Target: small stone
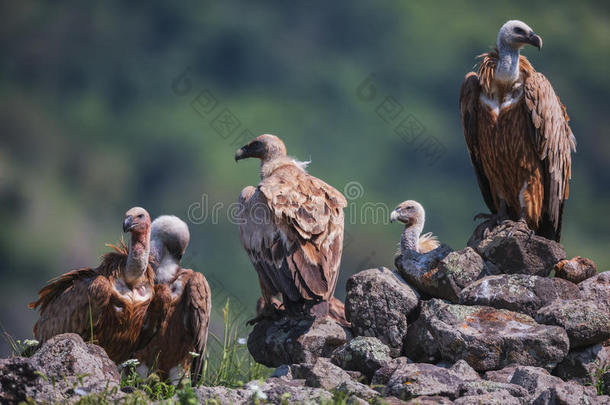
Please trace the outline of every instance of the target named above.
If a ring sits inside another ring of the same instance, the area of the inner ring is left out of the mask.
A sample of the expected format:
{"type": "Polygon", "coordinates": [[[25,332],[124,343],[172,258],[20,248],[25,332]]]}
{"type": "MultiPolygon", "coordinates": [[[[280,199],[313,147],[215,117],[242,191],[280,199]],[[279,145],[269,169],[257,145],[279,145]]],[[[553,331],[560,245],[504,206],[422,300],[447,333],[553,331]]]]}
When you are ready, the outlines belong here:
{"type": "MultiPolygon", "coordinates": [[[[401,404],[408,405],[450,405],[454,403],[451,400],[445,397],[439,396],[420,396],[416,398],[408,401],[395,400],[399,402],[387,401],[387,398],[383,398],[388,405],[397,405],[401,404]]],[[[394,396],[390,398],[395,398],[394,396]]]]}
{"type": "Polygon", "coordinates": [[[457,375],[461,377],[465,381],[476,381],[481,379],[480,375],[464,360],[459,360],[454,364],[449,369],[457,375]]]}
{"type": "Polygon", "coordinates": [[[601,306],[605,306],[610,312],[610,271],[605,271],[578,284],[583,298],[597,303],[601,306]]]}
{"type": "Polygon", "coordinates": [[[419,301],[419,296],[397,273],[383,267],[362,271],[350,277],[347,282],[346,289],[347,293],[345,305],[346,317],[351,322],[353,331],[356,336],[363,336],[376,337],[383,343],[390,347],[392,356],[399,356],[402,350],[402,342],[407,330],[407,319],[410,313],[418,307],[419,301]]]}
{"type": "Polygon", "coordinates": [[[478,380],[476,381],[472,381],[464,382],[460,387],[460,396],[470,396],[481,395],[498,392],[505,391],[509,392],[512,397],[524,398],[528,396],[528,391],[522,387],[515,384],[498,382],[483,380],[478,380]]]}
{"type": "Polygon", "coordinates": [[[584,405],[597,404],[601,405],[610,403],[607,400],[597,396],[595,388],[590,386],[585,386],[572,382],[562,382],[550,388],[535,399],[536,405],[573,405],[582,404],[584,405]]]}
{"type": "Polygon", "coordinates": [[[523,403],[521,399],[513,397],[507,390],[502,390],[494,392],[478,395],[470,396],[466,396],[459,398],[452,403],[455,405],[520,405],[523,403]]]}
{"type": "Polygon", "coordinates": [[[382,367],[392,360],[390,353],[390,348],[382,343],[378,338],[371,337],[358,336],[335,350],[330,358],[333,363],[346,370],[353,370],[362,372],[370,381],[376,370],[382,367]]]}
{"type": "Polygon", "coordinates": [[[499,370],[492,370],[485,372],[484,377],[487,380],[506,383],[510,382],[518,365],[510,365],[499,370]]]}
{"type": "Polygon", "coordinates": [[[464,381],[448,369],[424,363],[412,363],[410,364],[405,364],[397,368],[392,375],[384,391],[384,395],[392,395],[400,398],[409,399],[421,396],[446,396],[454,399],[457,395],[459,387],[464,381]]]}
{"type": "Polygon", "coordinates": [[[600,344],[588,347],[581,350],[577,350],[571,351],[568,355],[554,370],[553,374],[565,380],[574,380],[580,384],[585,385],[596,385],[598,369],[610,368],[610,351],[605,348],[600,344]]]}
{"type": "Polygon", "coordinates": [[[510,382],[512,384],[518,385],[526,389],[529,394],[530,398],[535,399],[544,392],[557,385],[563,383],[563,380],[557,377],[551,375],[544,369],[536,367],[519,366],[515,370],[510,382]]]}
{"type": "Polygon", "coordinates": [[[560,326],[565,329],[570,340],[570,346],[572,349],[580,347],[584,347],[597,344],[602,342],[610,337],[610,311],[604,306],[594,301],[581,299],[577,300],[557,300],[539,310],[535,318],[537,322],[548,325],[555,325],[560,326]]]}
{"type": "Polygon", "coordinates": [[[314,364],[304,363],[290,365],[291,373],[294,379],[304,379],[307,386],[317,388],[322,388],[328,390],[332,390],[342,383],[352,381],[351,377],[348,373],[337,366],[331,363],[329,359],[319,357],[314,364]]]}
{"type": "Polygon", "coordinates": [[[392,360],[384,366],[378,369],[375,373],[371,380],[371,385],[380,387],[385,386],[396,369],[403,365],[409,364],[409,360],[405,357],[399,357],[392,360]]]}
{"type": "Polygon", "coordinates": [[[564,259],[557,263],[554,268],[555,272],[555,277],[561,278],[577,284],[587,279],[596,275],[597,271],[596,265],[592,260],[578,256],[571,259],[564,259]]]}

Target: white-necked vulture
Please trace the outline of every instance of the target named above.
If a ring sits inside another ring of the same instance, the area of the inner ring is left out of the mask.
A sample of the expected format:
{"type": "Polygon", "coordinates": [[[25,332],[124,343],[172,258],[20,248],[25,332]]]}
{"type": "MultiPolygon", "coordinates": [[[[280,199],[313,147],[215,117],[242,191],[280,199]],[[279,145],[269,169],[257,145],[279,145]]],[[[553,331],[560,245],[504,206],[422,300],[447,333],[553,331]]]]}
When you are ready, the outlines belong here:
{"type": "Polygon", "coordinates": [[[575,149],[575,139],[569,126],[569,118],[563,105],[545,76],[535,71],[527,59],[520,55],[520,49],[528,44],[540,49],[543,41],[531,28],[521,21],[513,20],[504,24],[499,31],[496,50],[482,55],[478,70],[467,74],[462,85],[460,95],[460,109],[464,135],[482,194],[486,204],[496,218],[507,218],[526,221],[530,229],[542,236],[556,241],[560,240],[564,202],[569,193],[568,183],[571,173],[571,151],[575,149]]]}
{"type": "Polygon", "coordinates": [[[104,348],[111,359],[117,363],[129,359],[136,348],[146,312],[153,296],[154,271],[149,265],[150,216],[143,208],[135,207],[127,211],[123,224],[123,230],[130,233],[131,237],[128,248],[122,243],[118,247],[112,246],[116,251],[104,254],[101,264],[95,268],[83,268],[71,271],[52,280],[39,293],[39,300],[30,304],[30,309],[40,307],[40,318],[34,328],[34,336],[43,342],[58,334],[65,333],[78,333],[85,341],[92,341],[104,348]]]}
{"type": "Polygon", "coordinates": [[[155,295],[149,309],[142,332],[140,347],[143,348],[134,355],[141,363],[137,371],[143,376],[154,370],[163,380],[167,378],[176,385],[182,378],[185,372],[190,369],[191,383],[196,385],[201,377],[204,363],[211,306],[211,291],[206,279],[201,273],[180,267],[180,262],[189,242],[190,236],[187,224],[175,216],[164,215],[155,219],[152,224],[151,241],[151,264],[155,272],[155,295]]]}
{"type": "MultiPolygon", "coordinates": [[[[236,152],[235,159],[256,158],[261,160],[260,172],[261,180],[257,187],[250,186],[243,189],[239,197],[240,208],[239,225],[241,242],[257,272],[266,310],[273,312],[277,307],[272,298],[280,293],[284,308],[291,314],[305,314],[317,317],[329,315],[329,301],[333,300],[340,265],[343,243],[344,219],[343,209],[347,204],[343,195],[333,187],[307,173],[305,164],[287,156],[284,143],[276,136],[267,134],[259,136],[236,152]]],[[[331,316],[342,306],[334,304],[332,308],[331,316]]]]}
{"type": "Polygon", "coordinates": [[[431,232],[422,235],[425,222],[425,211],[422,205],[416,201],[412,200],[408,200],[399,204],[390,216],[390,222],[398,221],[404,223],[405,227],[401,236],[400,247],[401,253],[409,252],[426,253],[439,247],[439,243],[436,237],[431,232]]]}

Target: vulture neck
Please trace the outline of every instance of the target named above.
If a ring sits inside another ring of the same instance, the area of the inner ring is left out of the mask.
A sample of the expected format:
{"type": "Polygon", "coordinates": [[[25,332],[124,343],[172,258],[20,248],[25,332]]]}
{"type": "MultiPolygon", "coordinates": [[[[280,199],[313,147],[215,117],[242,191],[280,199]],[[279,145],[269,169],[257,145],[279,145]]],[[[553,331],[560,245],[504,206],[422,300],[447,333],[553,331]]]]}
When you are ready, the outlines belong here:
{"type": "Polygon", "coordinates": [[[148,265],[149,257],[149,245],[150,231],[143,233],[132,233],[129,247],[129,251],[126,265],[124,273],[124,277],[127,284],[131,284],[138,280],[145,272],[148,265]]]}
{"type": "Polygon", "coordinates": [[[499,81],[505,84],[513,84],[519,79],[520,73],[519,60],[520,62],[520,51],[502,42],[498,42],[498,60],[495,72],[495,80],[499,81]]]}
{"type": "Polygon", "coordinates": [[[403,231],[400,244],[402,253],[419,253],[419,238],[424,226],[417,224],[405,226],[403,231]]]}
{"type": "Polygon", "coordinates": [[[261,179],[265,179],[265,178],[270,176],[274,171],[283,166],[290,165],[294,166],[304,171],[307,166],[308,162],[300,162],[290,157],[286,156],[279,156],[266,160],[262,160],[260,170],[261,179]]]}
{"type": "Polygon", "coordinates": [[[174,279],[179,267],[178,261],[169,253],[165,247],[163,247],[162,253],[156,269],[155,270],[155,282],[157,283],[168,284],[174,279]]]}

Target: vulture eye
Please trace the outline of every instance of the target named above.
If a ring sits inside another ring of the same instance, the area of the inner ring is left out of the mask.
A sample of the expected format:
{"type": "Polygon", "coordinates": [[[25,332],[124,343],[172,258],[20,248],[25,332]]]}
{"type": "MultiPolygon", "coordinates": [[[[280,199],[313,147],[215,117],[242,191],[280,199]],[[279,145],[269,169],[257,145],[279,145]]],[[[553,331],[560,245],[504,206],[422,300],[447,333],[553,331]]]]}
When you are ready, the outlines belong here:
{"type": "Polygon", "coordinates": [[[515,33],[521,35],[525,35],[525,31],[521,28],[520,27],[516,27],[514,30],[515,33]]]}
{"type": "Polygon", "coordinates": [[[139,218],[143,218],[144,215],[142,214],[140,214],[136,217],[139,218]]]}
{"type": "Polygon", "coordinates": [[[414,207],[413,206],[409,206],[405,208],[410,211],[413,210],[414,207]]]}

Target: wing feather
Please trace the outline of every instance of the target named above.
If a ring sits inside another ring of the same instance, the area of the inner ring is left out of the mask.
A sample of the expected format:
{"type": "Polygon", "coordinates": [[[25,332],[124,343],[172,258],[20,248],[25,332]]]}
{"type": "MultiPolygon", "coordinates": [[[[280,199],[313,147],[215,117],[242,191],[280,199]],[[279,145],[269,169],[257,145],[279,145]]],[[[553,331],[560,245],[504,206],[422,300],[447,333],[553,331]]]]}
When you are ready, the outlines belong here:
{"type": "Polygon", "coordinates": [[[190,370],[192,384],[198,383],[202,376],[203,369],[205,358],[205,352],[208,335],[208,331],[211,308],[211,291],[208,283],[203,274],[191,270],[191,274],[186,284],[183,294],[183,298],[186,304],[186,314],[191,335],[193,336],[193,351],[199,355],[193,358],[190,370]]]}

